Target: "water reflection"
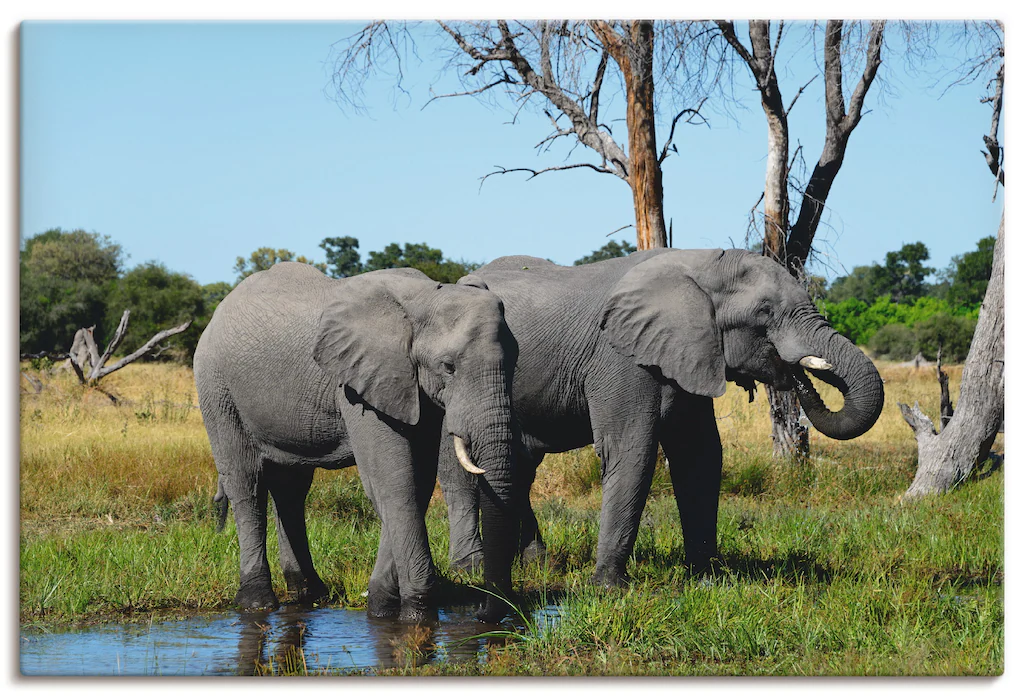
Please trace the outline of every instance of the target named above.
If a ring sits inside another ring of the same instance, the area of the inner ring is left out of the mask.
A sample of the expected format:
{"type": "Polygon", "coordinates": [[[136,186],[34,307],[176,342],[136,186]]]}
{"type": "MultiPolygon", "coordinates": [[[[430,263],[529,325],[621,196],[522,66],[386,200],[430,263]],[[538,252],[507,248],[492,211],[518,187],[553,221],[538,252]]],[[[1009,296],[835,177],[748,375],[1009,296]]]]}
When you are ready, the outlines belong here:
{"type": "MultiPolygon", "coordinates": [[[[524,630],[522,621],[508,621],[499,627],[481,624],[474,619],[475,606],[441,608],[436,624],[412,625],[368,617],[364,611],[287,605],[273,612],[235,612],[139,625],[109,625],[64,632],[47,632],[25,628],[21,635],[21,671],[23,675],[241,675],[328,670],[371,671],[376,668],[406,667],[440,661],[459,662],[485,660],[488,646],[506,642],[507,636],[481,636],[488,631],[524,630]]],[[[549,606],[534,612],[533,620],[541,626],[550,626],[557,618],[557,607],[549,606]]]]}

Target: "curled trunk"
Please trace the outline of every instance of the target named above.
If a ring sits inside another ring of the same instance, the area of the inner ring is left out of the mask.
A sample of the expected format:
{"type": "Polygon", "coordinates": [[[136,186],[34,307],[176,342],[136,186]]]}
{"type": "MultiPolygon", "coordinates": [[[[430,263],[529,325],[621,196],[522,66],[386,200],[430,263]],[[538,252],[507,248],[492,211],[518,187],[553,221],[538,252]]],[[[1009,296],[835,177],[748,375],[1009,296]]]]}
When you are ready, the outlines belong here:
{"type": "Polygon", "coordinates": [[[865,433],[873,426],[880,414],[884,403],[883,383],[872,361],[850,341],[823,323],[814,333],[809,349],[812,355],[821,358],[832,366],[830,370],[808,370],[811,374],[836,388],[844,395],[844,406],[838,411],[832,411],[825,405],[803,369],[798,365],[792,366],[798,398],[808,418],[818,431],[833,439],[844,440],[855,438],[865,433]]]}

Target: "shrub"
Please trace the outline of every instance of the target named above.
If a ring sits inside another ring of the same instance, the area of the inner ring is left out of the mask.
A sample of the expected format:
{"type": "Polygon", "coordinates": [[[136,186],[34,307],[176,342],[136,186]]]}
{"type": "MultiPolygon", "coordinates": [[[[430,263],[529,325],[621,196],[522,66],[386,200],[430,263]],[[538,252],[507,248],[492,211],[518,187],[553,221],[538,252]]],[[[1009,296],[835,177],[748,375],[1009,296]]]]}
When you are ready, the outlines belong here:
{"type": "Polygon", "coordinates": [[[943,358],[953,362],[962,362],[966,358],[977,322],[977,318],[952,316],[941,312],[916,323],[914,329],[919,349],[928,360],[935,360],[941,346],[943,358]]]}
{"type": "Polygon", "coordinates": [[[883,357],[895,360],[909,360],[915,356],[919,347],[914,330],[902,324],[889,324],[878,329],[868,342],[868,346],[875,357],[883,357]]]}

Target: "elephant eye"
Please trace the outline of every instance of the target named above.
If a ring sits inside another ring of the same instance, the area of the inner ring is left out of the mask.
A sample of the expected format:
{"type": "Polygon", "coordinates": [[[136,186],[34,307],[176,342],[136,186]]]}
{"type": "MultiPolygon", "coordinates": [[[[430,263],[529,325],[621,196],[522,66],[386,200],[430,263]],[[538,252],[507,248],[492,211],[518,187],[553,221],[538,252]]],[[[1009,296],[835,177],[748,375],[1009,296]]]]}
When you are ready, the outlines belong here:
{"type": "Polygon", "coordinates": [[[453,362],[450,358],[444,358],[441,363],[441,367],[444,373],[448,375],[453,375],[455,372],[455,366],[453,362]]]}

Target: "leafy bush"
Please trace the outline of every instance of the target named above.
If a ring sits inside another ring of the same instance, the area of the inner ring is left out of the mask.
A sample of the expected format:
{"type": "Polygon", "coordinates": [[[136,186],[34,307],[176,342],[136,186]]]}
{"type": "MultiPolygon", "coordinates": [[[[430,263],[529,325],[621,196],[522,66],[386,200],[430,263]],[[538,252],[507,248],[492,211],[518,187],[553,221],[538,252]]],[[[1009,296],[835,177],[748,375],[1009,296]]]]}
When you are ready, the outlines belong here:
{"type": "Polygon", "coordinates": [[[940,347],[943,358],[955,362],[960,362],[966,359],[977,322],[977,318],[952,316],[940,312],[917,323],[914,328],[919,350],[928,360],[935,360],[940,347]]]}
{"type": "Polygon", "coordinates": [[[826,300],[819,302],[819,308],[836,330],[858,345],[867,345],[874,334],[885,325],[899,324],[912,328],[921,321],[938,314],[977,319],[979,308],[965,306],[954,308],[947,302],[933,297],[920,297],[912,304],[900,304],[894,301],[888,296],[880,296],[870,306],[860,299],[852,298],[836,303],[826,300]]]}
{"type": "Polygon", "coordinates": [[[894,360],[909,360],[916,355],[918,348],[917,338],[913,329],[902,324],[890,324],[882,327],[874,334],[868,342],[869,349],[877,357],[883,357],[894,360]]]}

